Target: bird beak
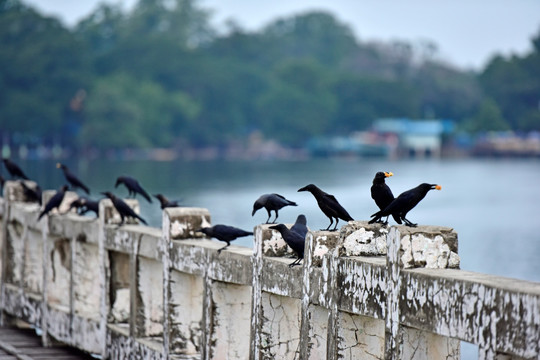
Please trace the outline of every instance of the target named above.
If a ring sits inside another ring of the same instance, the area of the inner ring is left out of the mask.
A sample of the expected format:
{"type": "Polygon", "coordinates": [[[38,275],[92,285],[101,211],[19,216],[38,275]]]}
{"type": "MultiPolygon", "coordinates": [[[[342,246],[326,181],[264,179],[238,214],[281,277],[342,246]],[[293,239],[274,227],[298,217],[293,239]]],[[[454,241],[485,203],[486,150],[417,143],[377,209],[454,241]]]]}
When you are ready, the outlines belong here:
{"type": "Polygon", "coordinates": [[[443,189],[442,188],[440,185],[436,185],[435,184],[434,189],[439,190],[443,189]]]}
{"type": "Polygon", "coordinates": [[[299,189],[296,191],[299,192],[306,191],[306,187],[303,187],[299,189]]]}
{"type": "Polygon", "coordinates": [[[269,229],[272,229],[277,230],[277,225],[272,225],[274,226],[270,226],[269,229]]]}
{"type": "Polygon", "coordinates": [[[391,172],[385,172],[384,175],[385,173],[385,177],[389,177],[393,176],[393,173],[391,172]]]}
{"type": "Polygon", "coordinates": [[[255,209],[253,209],[252,214],[253,217],[254,215],[255,214],[257,210],[255,209]]]}

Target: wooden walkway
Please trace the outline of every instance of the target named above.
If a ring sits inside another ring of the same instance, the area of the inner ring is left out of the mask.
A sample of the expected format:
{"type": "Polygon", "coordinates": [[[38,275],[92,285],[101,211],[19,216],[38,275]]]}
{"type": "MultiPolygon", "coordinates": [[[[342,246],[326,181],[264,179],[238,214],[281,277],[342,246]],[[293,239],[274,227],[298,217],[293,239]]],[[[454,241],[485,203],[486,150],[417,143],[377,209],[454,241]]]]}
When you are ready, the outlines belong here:
{"type": "Polygon", "coordinates": [[[71,347],[63,346],[43,347],[41,343],[41,339],[33,329],[24,329],[13,327],[0,327],[0,360],[66,360],[95,359],[89,355],[71,347]]]}

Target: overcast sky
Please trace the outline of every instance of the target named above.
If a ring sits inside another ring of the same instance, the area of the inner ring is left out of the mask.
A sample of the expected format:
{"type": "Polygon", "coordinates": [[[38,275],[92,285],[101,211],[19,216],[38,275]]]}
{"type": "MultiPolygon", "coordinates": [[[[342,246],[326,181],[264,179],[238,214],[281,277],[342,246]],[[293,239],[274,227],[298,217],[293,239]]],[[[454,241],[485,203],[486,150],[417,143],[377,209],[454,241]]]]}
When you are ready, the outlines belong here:
{"type": "MultiPolygon", "coordinates": [[[[530,50],[530,38],[540,32],[540,0],[448,0],[444,1],[432,0],[282,0],[265,1],[244,0],[199,0],[200,5],[214,10],[213,21],[215,25],[222,25],[226,19],[234,19],[246,29],[255,30],[276,18],[315,9],[332,11],[339,20],[346,23],[352,27],[357,37],[363,41],[376,40],[402,40],[413,41],[430,40],[437,44],[440,55],[452,63],[465,68],[481,68],[494,53],[508,54],[515,53],[521,54],[530,50]]],[[[22,0],[35,6],[43,12],[61,17],[66,24],[72,25],[93,10],[101,0],[22,0]]],[[[119,3],[126,7],[132,6],[135,0],[110,0],[106,2],[119,3]]]]}

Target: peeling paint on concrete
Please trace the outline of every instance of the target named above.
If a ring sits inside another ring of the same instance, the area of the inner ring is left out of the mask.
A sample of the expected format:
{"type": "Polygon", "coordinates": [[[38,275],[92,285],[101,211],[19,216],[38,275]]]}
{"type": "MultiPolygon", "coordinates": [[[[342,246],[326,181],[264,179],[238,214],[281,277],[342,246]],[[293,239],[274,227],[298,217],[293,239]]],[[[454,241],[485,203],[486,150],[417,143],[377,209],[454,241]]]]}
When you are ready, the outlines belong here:
{"type": "Polygon", "coordinates": [[[323,231],[314,231],[316,232],[311,232],[313,235],[312,260],[312,266],[316,267],[320,267],[322,264],[322,260],[325,255],[337,247],[340,240],[340,236],[337,232],[323,231]]]}
{"type": "Polygon", "coordinates": [[[50,304],[62,307],[69,308],[70,304],[70,300],[69,296],[71,284],[71,254],[70,239],[55,239],[53,240],[47,240],[50,242],[49,246],[50,252],[45,255],[49,257],[50,267],[47,268],[47,299],[50,304]]]}
{"type": "Polygon", "coordinates": [[[250,353],[249,343],[243,340],[249,339],[251,330],[250,326],[251,320],[250,314],[251,304],[251,287],[239,285],[229,284],[222,282],[216,281],[212,283],[212,301],[214,305],[213,318],[214,325],[211,340],[214,355],[213,358],[224,358],[230,360],[243,360],[248,358],[250,353]]]}
{"type": "Polygon", "coordinates": [[[169,304],[171,353],[178,354],[195,354],[200,351],[202,330],[201,327],[203,296],[203,278],[173,270],[170,274],[169,304]]]}
{"type": "Polygon", "coordinates": [[[328,309],[311,304],[307,310],[308,314],[309,328],[307,329],[308,333],[307,339],[308,343],[304,344],[300,344],[300,346],[307,346],[307,357],[305,358],[316,360],[323,360],[327,358],[327,343],[328,321],[328,315],[329,317],[328,309]]]}
{"type": "Polygon", "coordinates": [[[97,265],[99,261],[98,247],[93,244],[88,244],[81,240],[84,238],[80,238],[75,243],[75,259],[73,271],[74,309],[75,313],[80,316],[95,319],[99,319],[100,303],[100,292],[99,269],[97,265]]]}
{"type": "Polygon", "coordinates": [[[199,229],[211,226],[211,219],[210,214],[207,209],[201,208],[166,208],[165,211],[169,219],[170,227],[169,231],[171,240],[202,238],[206,236],[202,233],[196,231],[199,229]]]}
{"type": "Polygon", "coordinates": [[[402,360],[429,360],[434,359],[457,360],[461,359],[460,352],[460,345],[459,340],[445,337],[411,328],[406,328],[403,332],[403,349],[402,360]]]}
{"type": "MultiPolygon", "coordinates": [[[[260,226],[262,230],[262,249],[264,256],[270,256],[279,257],[283,256],[287,254],[292,254],[293,250],[289,247],[283,239],[280,233],[276,230],[268,228],[274,224],[264,224],[260,226]]],[[[286,224],[289,229],[293,224],[286,224]]]]}
{"type": "Polygon", "coordinates": [[[161,263],[143,258],[139,257],[138,260],[137,285],[137,292],[138,302],[137,311],[140,316],[137,317],[137,334],[140,336],[158,336],[162,334],[163,328],[163,299],[161,295],[163,291],[162,268],[161,263]]]}
{"type": "Polygon", "coordinates": [[[352,221],[341,228],[340,235],[342,240],[340,245],[339,252],[340,256],[368,256],[385,255],[387,252],[386,238],[388,233],[388,227],[380,224],[370,224],[364,221],[352,221]]]}
{"type": "Polygon", "coordinates": [[[261,343],[262,347],[261,351],[264,359],[273,359],[277,358],[284,359],[294,359],[298,357],[299,349],[300,330],[299,326],[300,322],[300,314],[301,304],[299,300],[263,292],[262,301],[262,314],[263,318],[261,343]]]}
{"type": "Polygon", "coordinates": [[[25,233],[20,240],[24,242],[25,248],[24,271],[24,286],[28,291],[37,294],[41,294],[43,287],[43,248],[41,234],[36,231],[32,230],[25,226],[25,233]]]}
{"type": "Polygon", "coordinates": [[[384,348],[385,338],[384,321],[355,315],[341,311],[339,322],[340,326],[339,330],[338,353],[341,359],[351,360],[358,359],[374,360],[379,359],[384,359],[384,348]]]}

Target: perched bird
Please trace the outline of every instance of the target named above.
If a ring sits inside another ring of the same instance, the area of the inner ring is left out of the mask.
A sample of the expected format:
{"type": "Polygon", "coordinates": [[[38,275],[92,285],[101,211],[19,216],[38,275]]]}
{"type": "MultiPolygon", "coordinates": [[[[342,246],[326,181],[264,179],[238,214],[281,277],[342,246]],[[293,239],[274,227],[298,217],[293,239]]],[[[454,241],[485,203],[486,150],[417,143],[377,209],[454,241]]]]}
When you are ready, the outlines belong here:
{"type": "Polygon", "coordinates": [[[135,218],[139,220],[147,226],[147,223],[142,217],[135,213],[135,211],[121,199],[117,197],[111,192],[107,191],[101,193],[111,200],[114,207],[118,212],[120,214],[121,220],[120,224],[117,226],[121,226],[123,224],[126,217],[130,217],[135,218]]]}
{"type": "Polygon", "coordinates": [[[441,185],[423,183],[418,186],[402,193],[389,205],[383,210],[371,215],[372,219],[368,223],[374,223],[384,216],[392,215],[404,221],[406,226],[414,227],[418,225],[409,221],[406,217],[407,213],[417,205],[426,195],[432,189],[441,190],[441,185]]]}
{"type": "Polygon", "coordinates": [[[329,230],[333,222],[334,217],[336,221],[334,228],[331,231],[337,230],[337,225],[340,219],[347,221],[352,221],[353,219],[343,207],[342,207],[334,196],[326,193],[316,186],[312,184],[310,184],[298,190],[298,192],[305,191],[310,191],[317,201],[318,204],[323,213],[331,220],[330,224],[325,230],[329,230]]]}
{"type": "Polygon", "coordinates": [[[57,163],[56,168],[61,168],[67,181],[72,187],[73,188],[80,188],[88,194],[90,194],[90,191],[88,187],[84,184],[72,173],[71,173],[69,169],[65,164],[57,163]]]}
{"type": "Polygon", "coordinates": [[[80,197],[76,199],[70,204],[70,206],[69,210],[73,209],[77,209],[76,210],[79,215],[83,215],[90,211],[92,211],[97,215],[95,216],[99,216],[99,202],[90,199],[85,197],[80,197]]]}
{"type": "Polygon", "coordinates": [[[307,225],[307,221],[305,215],[301,214],[297,217],[295,224],[289,229],[299,234],[303,237],[305,238],[306,235],[308,231],[307,225]]]}
{"type": "Polygon", "coordinates": [[[68,185],[63,185],[56,193],[56,194],[52,196],[45,206],[43,210],[40,214],[37,220],[39,221],[41,218],[55,208],[58,208],[61,204],[63,200],[65,193],[68,189],[68,185]]]}
{"type": "MultiPolygon", "coordinates": [[[[377,172],[373,180],[373,184],[371,187],[371,196],[380,210],[384,210],[394,199],[394,196],[391,190],[385,182],[386,177],[394,176],[392,172],[377,172]]],[[[393,215],[395,221],[401,224],[401,221],[397,215],[393,215]]],[[[388,217],[384,223],[382,220],[377,221],[386,224],[388,223],[388,217]]]]}
{"type": "Polygon", "coordinates": [[[298,265],[304,256],[305,238],[298,233],[294,231],[290,230],[283,224],[278,224],[268,227],[272,229],[279,231],[282,237],[287,244],[297,255],[297,259],[293,263],[289,264],[289,267],[293,267],[294,265],[298,265]]]}
{"type": "Polygon", "coordinates": [[[3,158],[3,161],[6,168],[12,177],[13,178],[21,178],[26,180],[30,180],[29,179],[24,173],[20,167],[14,162],[7,158],[3,158]]]}
{"type": "Polygon", "coordinates": [[[21,180],[20,183],[23,189],[23,192],[25,197],[27,201],[32,202],[36,202],[42,205],[42,191],[39,185],[36,182],[36,187],[32,188],[25,183],[25,181],[21,180]]]}
{"type": "Polygon", "coordinates": [[[227,243],[227,245],[217,250],[219,254],[223,249],[224,249],[230,246],[230,242],[240,237],[244,237],[249,235],[253,235],[253,232],[246,231],[241,229],[226,225],[215,225],[211,227],[202,228],[197,231],[205,234],[210,237],[216,238],[218,240],[223,241],[227,243]]]}
{"type": "Polygon", "coordinates": [[[169,200],[168,198],[161,194],[152,195],[160,201],[161,210],[169,207],[176,207],[180,206],[178,201],[169,200]]]}
{"type": "Polygon", "coordinates": [[[0,196],[4,195],[3,194],[3,190],[4,186],[6,180],[5,179],[1,174],[0,177],[0,196]]]}
{"type": "Polygon", "coordinates": [[[142,195],[149,203],[153,203],[149,195],[148,194],[142,187],[137,180],[131,177],[127,176],[121,176],[119,177],[118,177],[115,184],[115,189],[119,184],[124,184],[128,190],[128,196],[132,196],[135,198],[136,194],[138,193],[142,195]]]}
{"type": "Polygon", "coordinates": [[[275,223],[278,217],[278,210],[286,206],[297,206],[296,203],[288,200],[284,197],[275,193],[270,194],[265,194],[260,196],[255,202],[253,206],[252,217],[260,209],[263,207],[267,210],[268,218],[265,224],[268,224],[271,216],[271,210],[275,211],[275,220],[271,223],[275,223]]]}

